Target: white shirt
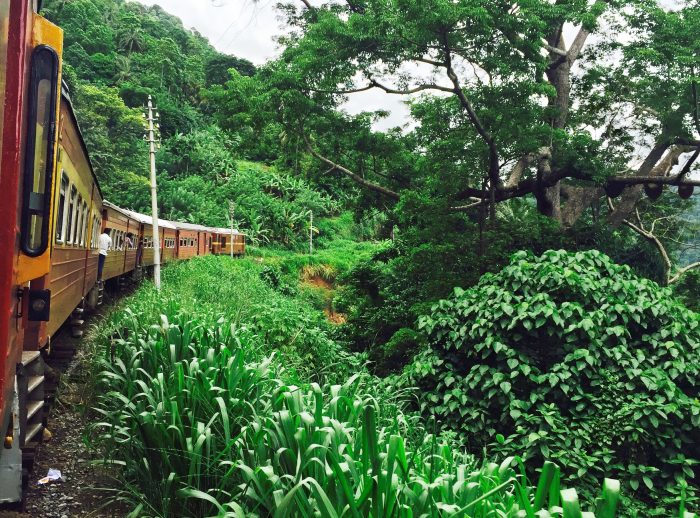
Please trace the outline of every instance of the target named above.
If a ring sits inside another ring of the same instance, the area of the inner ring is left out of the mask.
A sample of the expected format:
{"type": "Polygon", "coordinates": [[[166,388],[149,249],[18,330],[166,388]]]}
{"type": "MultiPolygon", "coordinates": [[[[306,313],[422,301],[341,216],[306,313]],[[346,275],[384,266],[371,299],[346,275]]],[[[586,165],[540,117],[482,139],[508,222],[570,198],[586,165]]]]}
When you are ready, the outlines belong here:
{"type": "Polygon", "coordinates": [[[108,252],[112,245],[112,240],[110,236],[106,233],[102,233],[99,237],[98,244],[99,250],[99,254],[107,256],[108,252]]]}

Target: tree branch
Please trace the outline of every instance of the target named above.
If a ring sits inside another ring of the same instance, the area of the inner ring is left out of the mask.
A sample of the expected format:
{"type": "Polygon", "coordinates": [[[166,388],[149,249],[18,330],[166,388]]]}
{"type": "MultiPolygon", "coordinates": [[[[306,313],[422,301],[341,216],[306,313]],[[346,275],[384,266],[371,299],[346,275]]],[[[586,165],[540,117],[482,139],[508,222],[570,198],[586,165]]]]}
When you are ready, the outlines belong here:
{"type": "Polygon", "coordinates": [[[687,185],[700,186],[700,180],[684,180],[681,174],[665,177],[649,176],[609,177],[606,182],[609,184],[617,183],[627,185],[638,185],[650,183],[669,185],[687,185]]]}
{"type": "Polygon", "coordinates": [[[672,284],[676,282],[686,273],[691,270],[696,268],[700,268],[700,262],[696,262],[679,269],[675,275],[669,278],[668,284],[672,284]]]}
{"type": "Polygon", "coordinates": [[[581,27],[578,32],[567,53],[566,52],[566,56],[570,63],[573,63],[579,56],[585,44],[585,42],[590,33],[588,30],[583,27],[581,27]]]}
{"type": "Polygon", "coordinates": [[[301,134],[309,152],[315,157],[329,166],[331,166],[330,170],[337,169],[356,182],[361,185],[384,195],[397,201],[401,196],[396,192],[377,184],[366,180],[356,173],[338,164],[323,156],[314,149],[306,133],[302,131],[301,134]]]}
{"type": "Polygon", "coordinates": [[[443,40],[445,56],[445,67],[447,70],[447,74],[454,87],[453,91],[457,96],[466,112],[470,121],[489,148],[489,178],[491,185],[491,190],[493,191],[502,186],[500,175],[500,169],[497,146],[491,134],[486,130],[461,87],[459,80],[452,66],[451,50],[448,43],[446,34],[443,40]]]}
{"type": "Polygon", "coordinates": [[[389,94],[408,95],[427,90],[437,90],[453,94],[455,93],[454,89],[434,84],[424,84],[404,90],[395,89],[382,84],[371,78],[370,82],[367,86],[350,89],[340,90],[326,90],[311,88],[308,90],[315,92],[333,94],[349,94],[362,92],[370,90],[374,88],[378,88],[389,94]]]}
{"type": "MultiPolygon", "coordinates": [[[[696,262],[679,269],[672,276],[673,265],[664,245],[654,233],[654,229],[656,222],[663,218],[659,218],[653,222],[651,230],[646,230],[643,224],[638,210],[635,210],[635,214],[638,224],[635,224],[626,219],[622,222],[628,227],[645,239],[654,244],[662,258],[664,265],[664,280],[666,285],[670,285],[678,281],[684,274],[693,269],[700,267],[700,262],[696,262]]],[[[615,210],[612,200],[608,196],[607,203],[611,211],[615,210]]]]}
{"type": "Polygon", "coordinates": [[[546,50],[553,54],[556,54],[560,56],[565,57],[567,56],[567,52],[564,50],[546,43],[543,46],[546,50]]]}

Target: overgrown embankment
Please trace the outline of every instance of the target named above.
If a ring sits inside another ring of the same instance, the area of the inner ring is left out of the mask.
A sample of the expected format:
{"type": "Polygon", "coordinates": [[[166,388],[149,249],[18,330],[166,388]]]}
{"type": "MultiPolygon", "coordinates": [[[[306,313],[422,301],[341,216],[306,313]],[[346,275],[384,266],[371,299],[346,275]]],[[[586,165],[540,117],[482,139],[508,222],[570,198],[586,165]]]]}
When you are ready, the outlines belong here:
{"type": "MultiPolygon", "coordinates": [[[[381,380],[365,371],[361,357],[351,354],[331,336],[332,324],[299,292],[284,293],[265,278],[271,264],[282,271],[299,258],[266,252],[238,261],[223,257],[200,258],[166,267],[160,295],[148,284],[116,311],[101,332],[103,360],[95,407],[103,416],[94,428],[93,443],[104,450],[107,461],[121,465],[125,497],[142,516],[312,516],[413,516],[487,516],[498,515],[581,516],[575,492],[562,489],[558,468],[546,463],[539,480],[529,481],[519,457],[502,458],[493,463],[464,454],[455,441],[430,435],[416,415],[402,412],[401,394],[390,393],[381,380]]],[[[613,516],[618,497],[617,484],[607,481],[597,516],[613,516]]]]}

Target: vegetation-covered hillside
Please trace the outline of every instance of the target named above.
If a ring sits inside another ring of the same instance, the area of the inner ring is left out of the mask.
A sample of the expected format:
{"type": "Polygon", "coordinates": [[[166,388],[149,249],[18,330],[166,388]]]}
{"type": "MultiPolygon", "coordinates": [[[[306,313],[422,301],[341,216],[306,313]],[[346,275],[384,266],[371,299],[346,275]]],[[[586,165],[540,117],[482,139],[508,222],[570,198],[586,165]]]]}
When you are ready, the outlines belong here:
{"type": "Polygon", "coordinates": [[[63,28],[65,36],[64,73],[101,187],[107,199],[121,206],[150,213],[150,192],[148,188],[148,150],[144,140],[143,107],[151,94],[159,110],[162,144],[157,156],[160,213],[162,217],[218,226],[229,226],[229,202],[235,202],[235,225],[248,231],[254,243],[272,241],[289,245],[308,234],[308,212],[313,211],[317,217],[336,213],[339,207],[322,191],[273,167],[242,162],[241,138],[237,133],[221,130],[212,117],[212,107],[206,103],[205,90],[228,80],[230,68],[245,76],[255,74],[255,67],[247,60],[219,53],[198,33],[184,28],[182,22],[156,6],[146,7],[138,3],[120,0],[49,0],[42,5],[44,14],[63,28]]]}
{"type": "Polygon", "coordinates": [[[159,106],[163,140],[157,159],[161,215],[223,227],[234,201],[236,223],[249,234],[255,259],[233,264],[204,260],[166,272],[163,296],[146,289],[133,301],[134,311],[117,314],[109,330],[121,337],[101,380],[102,444],[124,464],[124,478],[143,514],[163,516],[254,515],[387,516],[581,516],[571,493],[557,489],[575,483],[587,505],[610,517],[616,484],[607,482],[603,500],[598,500],[600,480],[609,474],[619,479],[625,516],[668,516],[698,504],[699,406],[697,396],[700,281],[691,244],[697,242],[698,198],[683,199],[674,185],[693,177],[700,156],[699,13],[697,0],[588,1],[376,0],[286,3],[278,7],[287,24],[280,57],[257,68],[243,59],[218,53],[206,40],[160,9],[122,0],[48,0],[44,10],[66,33],[65,74],[102,188],[111,201],[148,213],[147,164],[141,108],[149,94],[159,106]],[[349,114],[342,109],[350,94],[370,90],[407,99],[412,124],[379,132],[374,125],[386,112],[349,114]],[[313,257],[300,254],[311,232],[322,251],[313,257]]]}

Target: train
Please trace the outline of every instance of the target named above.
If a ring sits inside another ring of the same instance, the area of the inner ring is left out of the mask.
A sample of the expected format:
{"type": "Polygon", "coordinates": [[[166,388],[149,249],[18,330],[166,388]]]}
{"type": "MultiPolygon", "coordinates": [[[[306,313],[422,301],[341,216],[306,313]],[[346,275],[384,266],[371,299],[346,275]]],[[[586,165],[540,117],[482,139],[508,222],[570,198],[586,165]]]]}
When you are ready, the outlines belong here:
{"type": "Polygon", "coordinates": [[[234,230],[159,219],[159,243],[153,241],[153,217],[118,206],[104,199],[67,88],[61,79],[63,31],[40,15],[40,0],[0,0],[0,127],[0,430],[4,432],[0,456],[0,503],[21,502],[23,477],[42,437],[48,411],[45,401],[45,358],[50,354],[52,337],[69,325],[74,335],[80,336],[84,313],[101,305],[105,284],[141,278],[153,268],[155,247],[159,247],[162,264],[208,254],[243,256],[246,250],[245,234],[234,230]],[[102,278],[98,279],[99,235],[108,229],[113,244],[104,262],[102,278]]]}

